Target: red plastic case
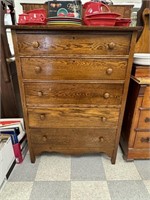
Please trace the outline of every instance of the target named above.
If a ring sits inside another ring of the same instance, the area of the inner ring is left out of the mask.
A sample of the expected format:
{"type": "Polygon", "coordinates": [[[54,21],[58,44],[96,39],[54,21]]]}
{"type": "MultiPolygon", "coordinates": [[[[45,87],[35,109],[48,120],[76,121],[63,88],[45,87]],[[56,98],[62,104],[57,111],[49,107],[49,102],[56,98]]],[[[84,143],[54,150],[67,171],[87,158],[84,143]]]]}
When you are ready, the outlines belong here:
{"type": "Polygon", "coordinates": [[[19,15],[19,17],[18,24],[21,25],[31,25],[42,24],[46,24],[46,10],[44,9],[35,9],[19,15]]]}

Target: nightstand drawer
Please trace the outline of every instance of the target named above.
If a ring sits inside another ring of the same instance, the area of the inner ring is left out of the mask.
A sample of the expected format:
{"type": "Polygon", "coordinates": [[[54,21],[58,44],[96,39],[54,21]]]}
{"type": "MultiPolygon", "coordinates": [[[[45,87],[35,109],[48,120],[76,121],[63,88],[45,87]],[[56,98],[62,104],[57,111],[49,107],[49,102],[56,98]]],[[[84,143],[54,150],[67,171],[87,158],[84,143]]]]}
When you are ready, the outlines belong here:
{"type": "Polygon", "coordinates": [[[28,113],[29,125],[30,128],[78,128],[92,128],[90,127],[97,128],[95,127],[104,128],[116,128],[118,123],[119,109],[111,108],[81,108],[73,107],[75,108],[67,107],[59,107],[61,108],[55,107],[57,108],[37,109],[28,109],[28,113]]]}
{"type": "Polygon", "coordinates": [[[36,58],[21,58],[22,72],[23,77],[24,79],[45,80],[106,80],[123,80],[125,79],[127,64],[127,60],[125,59],[92,59],[88,58],[84,59],[66,58],[40,58],[34,57],[36,58]]]}
{"type": "Polygon", "coordinates": [[[148,66],[141,66],[134,64],[133,63],[132,74],[133,75],[136,77],[149,77],[150,73],[150,67],[148,66]]]}
{"type": "Polygon", "coordinates": [[[110,84],[98,83],[81,83],[75,82],[59,83],[53,82],[55,83],[46,82],[48,83],[25,83],[25,91],[26,101],[27,105],[38,105],[59,104],[96,104],[101,105],[99,104],[106,105],[119,105],[121,104],[123,89],[123,84],[116,84],[108,83],[110,84]]]}
{"type": "Polygon", "coordinates": [[[142,104],[142,107],[147,108],[149,108],[150,110],[150,86],[147,86],[145,90],[142,104]]]}
{"type": "Polygon", "coordinates": [[[149,149],[150,147],[150,132],[137,132],[136,136],[135,141],[134,147],[137,148],[145,148],[149,149]]]}
{"type": "Polygon", "coordinates": [[[94,128],[88,129],[84,129],[80,128],[74,129],[63,129],[63,137],[62,134],[62,129],[57,128],[59,129],[31,129],[29,130],[31,138],[31,143],[36,144],[48,144],[52,147],[63,148],[70,148],[68,147],[77,148],[87,148],[102,147],[107,147],[107,145],[110,147],[114,146],[116,131],[115,129],[108,130],[104,129],[92,129],[94,128]]]}
{"type": "Polygon", "coordinates": [[[72,32],[71,34],[67,34],[69,33],[64,31],[63,32],[59,31],[54,33],[49,32],[49,34],[44,34],[42,31],[42,34],[36,34],[36,37],[33,37],[33,34],[18,34],[17,38],[18,46],[18,50],[20,55],[30,55],[28,56],[35,55],[55,55],[55,56],[59,54],[67,56],[73,54],[80,55],[88,55],[92,56],[99,55],[97,56],[104,55],[127,55],[129,54],[131,35],[127,34],[118,34],[112,33],[111,35],[107,33],[97,34],[93,34],[93,32],[87,34],[86,31],[81,33],[80,35],[80,32],[72,32]]]}
{"type": "Polygon", "coordinates": [[[143,129],[150,130],[150,109],[148,110],[141,110],[139,119],[138,128],[139,129],[143,129]]]}

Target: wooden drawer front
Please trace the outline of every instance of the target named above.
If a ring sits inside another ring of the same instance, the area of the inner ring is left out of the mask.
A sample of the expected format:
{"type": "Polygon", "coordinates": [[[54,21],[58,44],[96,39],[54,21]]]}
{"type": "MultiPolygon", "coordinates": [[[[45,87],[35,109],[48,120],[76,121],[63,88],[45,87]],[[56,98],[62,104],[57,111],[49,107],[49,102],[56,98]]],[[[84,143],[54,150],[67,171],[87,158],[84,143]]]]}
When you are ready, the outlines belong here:
{"type": "Polygon", "coordinates": [[[138,66],[134,65],[133,67],[132,74],[136,77],[149,77],[150,75],[150,66],[138,66]]]}
{"type": "Polygon", "coordinates": [[[113,146],[114,147],[116,131],[115,129],[110,130],[102,129],[92,129],[94,128],[88,129],[80,129],[82,128],[74,129],[62,129],[64,130],[57,128],[59,129],[30,129],[29,131],[32,145],[33,144],[48,144],[52,147],[67,148],[87,148],[85,147],[93,148],[98,147],[105,146],[108,148],[113,146]]]}
{"type": "Polygon", "coordinates": [[[23,79],[24,78],[25,79],[56,80],[100,80],[107,79],[124,80],[125,78],[127,64],[127,60],[115,59],[64,59],[44,58],[21,58],[23,79]]]}
{"type": "Polygon", "coordinates": [[[134,147],[137,148],[148,148],[150,152],[150,132],[137,132],[136,136],[135,143],[134,147]]]}
{"type": "Polygon", "coordinates": [[[20,54],[23,55],[40,55],[61,54],[65,55],[74,54],[85,55],[83,54],[90,55],[127,55],[129,54],[130,42],[131,36],[127,33],[128,34],[117,35],[112,33],[111,35],[107,33],[105,34],[87,34],[82,32],[82,34],[77,33],[75,34],[68,34],[60,31],[59,33],[41,34],[36,34],[36,38],[33,34],[19,34],[17,35],[18,43],[18,49],[20,54]]]}
{"type": "Polygon", "coordinates": [[[75,108],[63,107],[59,108],[55,107],[57,108],[41,109],[29,109],[28,113],[29,121],[29,127],[42,128],[78,128],[76,127],[83,128],[90,127],[88,128],[94,127],[92,128],[98,127],[105,128],[107,127],[116,128],[117,126],[119,111],[119,109],[115,109],[111,108],[110,109],[106,108],[79,108],[73,107],[75,108]]]}
{"type": "Polygon", "coordinates": [[[145,90],[142,104],[142,107],[146,108],[150,108],[150,86],[147,86],[145,90]]]}
{"type": "Polygon", "coordinates": [[[150,130],[150,110],[142,110],[140,113],[139,121],[138,125],[138,129],[143,129],[150,130]]]}
{"type": "Polygon", "coordinates": [[[30,104],[36,105],[53,104],[93,104],[116,105],[121,104],[121,101],[123,89],[123,85],[121,84],[113,84],[91,83],[26,83],[25,86],[26,103],[29,105],[30,104]]]}

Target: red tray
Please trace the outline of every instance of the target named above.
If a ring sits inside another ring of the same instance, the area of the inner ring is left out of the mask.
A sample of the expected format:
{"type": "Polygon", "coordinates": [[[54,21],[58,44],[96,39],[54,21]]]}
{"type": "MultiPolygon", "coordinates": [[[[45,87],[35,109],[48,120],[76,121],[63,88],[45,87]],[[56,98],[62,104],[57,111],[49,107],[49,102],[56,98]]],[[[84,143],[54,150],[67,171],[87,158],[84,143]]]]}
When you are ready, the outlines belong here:
{"type": "Polygon", "coordinates": [[[116,18],[120,16],[120,14],[111,12],[102,12],[100,13],[96,13],[88,15],[85,16],[88,18],[94,18],[92,17],[97,18],[101,18],[99,17],[106,18],[116,18]]]}
{"type": "Polygon", "coordinates": [[[84,21],[84,23],[89,26],[115,26],[116,20],[115,18],[86,18],[85,16],[84,21]]]}
{"type": "Polygon", "coordinates": [[[115,27],[116,26],[129,26],[131,22],[131,19],[129,18],[120,18],[116,19],[115,27]]]}

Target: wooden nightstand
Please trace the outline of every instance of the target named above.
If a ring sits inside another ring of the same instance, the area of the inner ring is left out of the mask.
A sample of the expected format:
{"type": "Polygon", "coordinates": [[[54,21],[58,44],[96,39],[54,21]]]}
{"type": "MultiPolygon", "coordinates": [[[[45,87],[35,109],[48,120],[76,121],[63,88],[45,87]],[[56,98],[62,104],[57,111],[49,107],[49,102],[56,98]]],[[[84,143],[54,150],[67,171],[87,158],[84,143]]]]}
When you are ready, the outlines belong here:
{"type": "MultiPolygon", "coordinates": [[[[128,94],[123,122],[121,134],[120,144],[124,154],[124,158],[127,160],[140,159],[150,159],[150,65],[147,65],[148,63],[145,65],[139,65],[133,64],[132,72],[132,76],[131,76],[128,94]]],[[[149,23],[150,9],[146,8],[143,12],[144,28],[142,33],[136,45],[135,49],[135,53],[146,53],[150,52],[149,45],[148,41],[150,37],[149,23]]]]}
{"type": "Polygon", "coordinates": [[[137,74],[146,75],[146,71],[147,73],[150,69],[150,66],[143,66],[143,70],[141,66],[134,65],[133,72],[135,72],[134,76],[131,77],[128,96],[127,101],[124,118],[123,122],[121,138],[120,143],[124,154],[124,158],[127,160],[138,159],[146,159],[150,158],[150,77],[137,77],[137,74]]]}

